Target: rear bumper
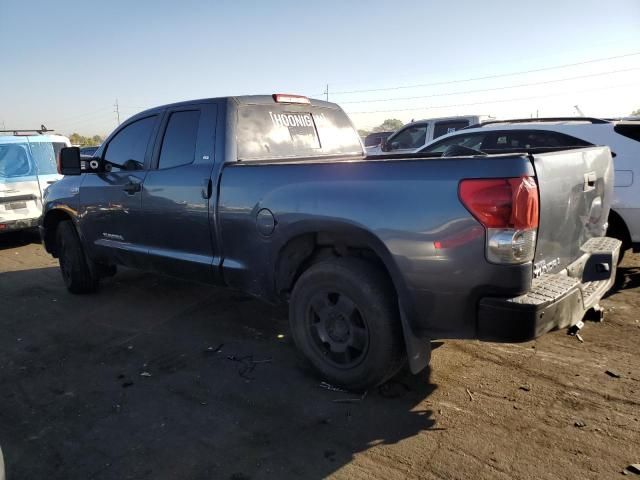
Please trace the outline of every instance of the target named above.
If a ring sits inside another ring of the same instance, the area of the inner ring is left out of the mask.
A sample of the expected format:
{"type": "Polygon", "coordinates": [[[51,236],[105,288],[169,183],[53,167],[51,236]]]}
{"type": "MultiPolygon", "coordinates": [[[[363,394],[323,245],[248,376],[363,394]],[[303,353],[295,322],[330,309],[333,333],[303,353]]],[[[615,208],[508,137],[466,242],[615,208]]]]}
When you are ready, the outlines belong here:
{"type": "Polygon", "coordinates": [[[488,297],[481,299],[478,309],[477,337],[482,340],[504,342],[521,342],[533,339],[549,331],[574,325],[581,320],[587,311],[597,305],[601,298],[613,286],[621,241],[606,237],[591,238],[582,247],[584,255],[563,271],[553,274],[545,274],[533,280],[531,290],[524,295],[510,298],[488,297]]]}
{"type": "Polygon", "coordinates": [[[19,230],[33,228],[37,227],[39,222],[39,218],[27,218],[29,219],[24,219],[5,221],[0,220],[0,234],[2,233],[19,230]]]}

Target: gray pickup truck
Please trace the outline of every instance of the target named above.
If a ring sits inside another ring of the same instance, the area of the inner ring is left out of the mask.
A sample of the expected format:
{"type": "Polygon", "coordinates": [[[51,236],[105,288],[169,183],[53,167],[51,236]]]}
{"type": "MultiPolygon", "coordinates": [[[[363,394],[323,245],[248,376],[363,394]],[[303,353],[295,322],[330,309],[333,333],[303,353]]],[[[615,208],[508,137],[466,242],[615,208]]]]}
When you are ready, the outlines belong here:
{"type": "Polygon", "coordinates": [[[480,157],[453,150],[438,158],[419,157],[365,159],[360,139],[345,113],[335,104],[296,96],[279,94],[197,100],[158,107],[139,113],[118,127],[91,158],[82,158],[77,148],[62,149],[58,165],[65,178],[46,189],[40,230],[46,250],[58,259],[67,289],[75,294],[96,291],[101,277],[115,274],[117,265],[152,270],[189,279],[228,286],[273,303],[288,302],[291,332],[294,342],[327,381],[353,389],[367,388],[391,378],[407,360],[414,374],[429,364],[431,339],[476,339],[505,342],[527,341],[551,330],[577,324],[613,284],[620,242],[604,236],[613,186],[611,154],[606,146],[537,153],[523,151],[480,157]]]}

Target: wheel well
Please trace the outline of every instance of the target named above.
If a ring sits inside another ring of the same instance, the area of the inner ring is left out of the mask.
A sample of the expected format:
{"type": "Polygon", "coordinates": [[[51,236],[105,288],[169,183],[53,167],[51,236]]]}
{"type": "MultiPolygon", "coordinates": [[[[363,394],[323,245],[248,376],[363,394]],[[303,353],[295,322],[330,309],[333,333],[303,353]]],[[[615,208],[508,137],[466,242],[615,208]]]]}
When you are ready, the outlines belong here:
{"type": "Polygon", "coordinates": [[[71,220],[71,216],[67,213],[61,210],[51,210],[46,215],[43,221],[44,233],[44,244],[46,251],[55,257],[57,257],[56,231],[60,222],[67,220],[71,220]]]}
{"type": "Polygon", "coordinates": [[[607,231],[607,235],[618,239],[623,242],[623,249],[625,250],[631,246],[631,236],[625,222],[619,214],[612,209],[609,214],[609,220],[608,218],[609,225],[607,231]]]}
{"type": "MultiPolygon", "coordinates": [[[[370,244],[356,236],[329,232],[314,232],[297,236],[290,240],[280,251],[276,265],[275,285],[277,294],[282,298],[287,298],[299,276],[311,265],[328,258],[345,257],[354,257],[363,259],[375,265],[388,278],[390,285],[394,285],[392,278],[382,259],[370,244]]],[[[394,286],[394,295],[398,296],[394,286]]]]}

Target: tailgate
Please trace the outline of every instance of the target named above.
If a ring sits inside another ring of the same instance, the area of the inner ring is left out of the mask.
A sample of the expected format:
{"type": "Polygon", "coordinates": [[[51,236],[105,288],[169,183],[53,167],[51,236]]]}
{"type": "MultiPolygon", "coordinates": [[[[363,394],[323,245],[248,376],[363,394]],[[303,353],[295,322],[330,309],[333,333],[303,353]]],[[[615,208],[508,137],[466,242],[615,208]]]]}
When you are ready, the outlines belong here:
{"type": "Polygon", "coordinates": [[[562,270],[582,255],[581,246],[590,238],[605,235],[613,188],[613,167],[611,153],[608,147],[593,147],[589,148],[533,155],[533,161],[538,181],[540,200],[540,211],[538,235],[534,260],[534,275],[562,270]]]}

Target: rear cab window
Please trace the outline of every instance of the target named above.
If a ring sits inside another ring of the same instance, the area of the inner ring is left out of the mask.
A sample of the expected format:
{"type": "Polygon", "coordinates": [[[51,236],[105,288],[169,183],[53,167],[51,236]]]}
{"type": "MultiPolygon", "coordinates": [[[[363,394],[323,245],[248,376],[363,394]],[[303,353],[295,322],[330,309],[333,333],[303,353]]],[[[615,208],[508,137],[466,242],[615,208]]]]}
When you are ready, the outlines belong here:
{"type": "Polygon", "coordinates": [[[158,168],[163,169],[176,167],[190,164],[194,161],[198,129],[200,118],[200,110],[191,110],[187,111],[171,112],[162,143],[161,150],[159,159],[158,168]]]}
{"type": "Polygon", "coordinates": [[[437,138],[443,135],[449,134],[469,126],[469,120],[450,120],[448,121],[440,121],[435,123],[434,127],[434,131],[433,138],[437,138]]]}
{"type": "Polygon", "coordinates": [[[269,105],[253,104],[238,105],[237,142],[238,161],[283,159],[343,155],[363,155],[362,146],[356,131],[346,115],[340,109],[308,105],[278,104],[269,105]]]}

